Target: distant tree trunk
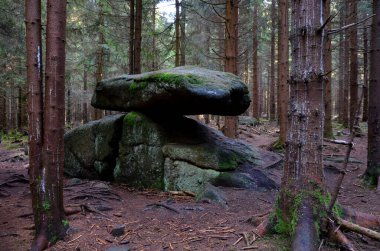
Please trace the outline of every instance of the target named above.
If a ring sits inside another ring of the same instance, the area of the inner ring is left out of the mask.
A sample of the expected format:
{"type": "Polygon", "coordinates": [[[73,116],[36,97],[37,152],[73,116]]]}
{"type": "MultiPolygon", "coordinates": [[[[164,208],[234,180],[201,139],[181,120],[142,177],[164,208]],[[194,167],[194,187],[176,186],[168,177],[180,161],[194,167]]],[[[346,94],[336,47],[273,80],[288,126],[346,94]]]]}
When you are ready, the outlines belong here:
{"type": "Polygon", "coordinates": [[[6,124],[6,93],[4,89],[2,88],[0,88],[0,132],[3,131],[5,131],[7,127],[6,124]]]}
{"type": "Polygon", "coordinates": [[[46,249],[48,244],[62,238],[66,233],[64,222],[65,218],[63,206],[63,151],[64,147],[63,140],[64,128],[65,98],[64,82],[65,78],[66,1],[47,0],[46,54],[45,93],[45,102],[44,111],[42,111],[43,103],[42,96],[42,61],[41,38],[41,3],[37,0],[25,1],[27,62],[28,102],[29,124],[29,170],[36,238],[32,246],[31,251],[46,249]]]}
{"type": "Polygon", "coordinates": [[[289,37],[288,26],[288,0],[278,0],[279,17],[279,21],[278,54],[278,114],[280,130],[279,142],[281,145],[285,144],[286,138],[286,128],[287,112],[287,108],[289,92],[289,88],[287,82],[289,75],[289,65],[288,61],[289,55],[289,46],[288,41],[289,37]]]}
{"type": "Polygon", "coordinates": [[[134,5],[135,0],[129,0],[130,8],[130,21],[129,40],[129,73],[132,74],[134,73],[134,47],[135,41],[134,43],[135,36],[134,31],[135,33],[135,23],[134,25],[135,19],[135,3],[134,5]]]}
{"type": "MultiPolygon", "coordinates": [[[[325,37],[324,53],[323,57],[326,76],[326,83],[324,91],[325,114],[324,129],[324,137],[329,138],[333,138],[332,117],[332,98],[331,94],[332,86],[332,79],[331,75],[332,67],[332,60],[331,41],[331,37],[327,35],[325,37]]],[[[323,0],[324,8],[324,20],[326,20],[330,17],[331,13],[331,0],[323,0]]],[[[328,22],[326,26],[327,29],[331,29],[331,22],[328,22]]]]}
{"type": "Polygon", "coordinates": [[[180,41],[181,37],[180,32],[180,7],[179,0],[175,0],[175,6],[176,10],[175,19],[175,57],[175,65],[177,68],[180,64],[180,41]]]}
{"type": "Polygon", "coordinates": [[[276,0],[272,0],[271,7],[271,49],[270,76],[270,117],[269,117],[271,121],[275,121],[276,119],[276,98],[275,92],[276,88],[275,75],[275,53],[276,55],[275,48],[275,39],[276,39],[275,35],[276,21],[275,23],[276,17],[276,8],[275,4],[276,0]]]}
{"type": "MultiPolygon", "coordinates": [[[[104,49],[105,39],[103,31],[104,27],[104,18],[103,7],[101,3],[99,3],[98,22],[99,22],[98,33],[99,38],[97,51],[96,54],[96,68],[95,77],[96,83],[100,82],[103,79],[104,69],[105,54],[104,49]]],[[[99,109],[95,108],[94,111],[94,116],[95,120],[101,119],[105,115],[104,110],[99,109]]]]}
{"type": "MultiPolygon", "coordinates": [[[[226,28],[225,35],[225,71],[230,72],[238,76],[237,65],[237,47],[238,39],[237,35],[238,23],[238,18],[237,14],[238,6],[238,0],[226,0],[226,10],[225,23],[226,28]]],[[[237,137],[237,116],[225,116],[225,125],[224,132],[227,137],[233,138],[237,137]]]]}
{"type": "Polygon", "coordinates": [[[253,8],[253,32],[252,37],[253,35],[253,42],[252,47],[253,51],[252,58],[252,115],[253,117],[258,119],[260,116],[259,110],[260,98],[259,76],[258,71],[258,13],[259,5],[255,4],[253,8]]]}
{"type": "Polygon", "coordinates": [[[181,38],[180,55],[180,65],[183,66],[186,64],[186,12],[185,1],[187,0],[182,0],[181,3],[181,13],[180,18],[181,16],[180,27],[181,38]]]}
{"type": "Polygon", "coordinates": [[[314,212],[319,212],[325,208],[315,195],[318,191],[323,194],[325,189],[323,174],[323,161],[322,157],[324,108],[323,95],[323,78],[319,77],[324,73],[321,52],[323,48],[322,36],[325,32],[315,32],[322,24],[323,2],[319,0],[292,0],[292,23],[293,35],[291,39],[292,49],[292,63],[290,81],[290,95],[288,125],[287,144],[285,158],[284,171],[278,203],[280,213],[276,213],[277,219],[290,226],[292,222],[297,221],[294,231],[292,250],[318,250],[316,222],[318,215],[314,212]]]}
{"type": "Polygon", "coordinates": [[[370,67],[369,103],[368,124],[368,161],[365,176],[368,181],[374,185],[377,185],[379,191],[380,183],[380,130],[380,82],[380,71],[377,63],[380,57],[380,5],[379,0],[373,0],[373,11],[376,15],[373,19],[371,42],[370,67]]]}
{"type": "Polygon", "coordinates": [[[152,55],[151,70],[154,71],[157,69],[156,62],[156,31],[155,26],[156,28],[156,10],[157,6],[156,1],[153,1],[152,16],[152,34],[153,32],[152,39],[152,51],[151,49],[152,55]]]}
{"type": "MultiPolygon", "coordinates": [[[[338,55],[339,64],[338,73],[338,80],[339,84],[338,89],[338,122],[343,123],[344,118],[343,120],[344,114],[343,115],[344,100],[344,85],[345,85],[344,81],[344,77],[345,71],[344,73],[345,68],[345,64],[344,59],[345,59],[344,52],[344,36],[342,31],[340,34],[339,32],[338,55]]],[[[340,15],[340,19],[339,23],[340,27],[344,27],[344,10],[343,12],[341,11],[340,15]]]]}
{"type": "Polygon", "coordinates": [[[88,77],[87,64],[84,65],[83,80],[83,86],[84,96],[82,105],[83,107],[83,113],[82,117],[83,119],[83,123],[87,123],[88,121],[88,106],[86,97],[88,86],[88,77]]]}
{"type": "MultiPolygon", "coordinates": [[[[349,102],[349,94],[350,72],[350,41],[349,36],[350,38],[350,32],[346,30],[345,32],[344,49],[344,76],[343,85],[344,83],[343,94],[342,123],[344,127],[348,128],[349,126],[349,108],[348,110],[349,102]]],[[[346,15],[345,19],[345,23],[346,25],[350,23],[349,8],[349,2],[345,0],[344,5],[344,11],[346,15]]]]}
{"type": "Polygon", "coordinates": [[[136,0],[136,6],[135,21],[134,42],[134,63],[133,68],[134,66],[133,74],[137,74],[141,73],[141,52],[142,32],[142,0],[136,0]]]}
{"type": "Polygon", "coordinates": [[[363,57],[363,115],[362,120],[363,122],[367,122],[368,120],[368,42],[367,29],[368,28],[364,27],[363,34],[363,50],[364,48],[363,57]]]}
{"type": "Polygon", "coordinates": [[[67,124],[71,124],[72,122],[72,108],[71,110],[72,105],[71,90],[71,81],[67,81],[67,100],[66,117],[66,122],[67,124]]]}
{"type": "Polygon", "coordinates": [[[25,86],[27,85],[21,85],[23,86],[19,86],[18,91],[19,89],[18,98],[19,98],[18,103],[18,130],[21,130],[19,131],[26,129],[23,127],[27,126],[27,114],[26,109],[27,111],[26,102],[26,93],[25,86]]]}
{"type": "MultiPolygon", "coordinates": [[[[350,31],[350,69],[350,102],[350,123],[349,125],[352,132],[355,120],[356,110],[358,105],[358,81],[357,83],[358,76],[358,72],[357,39],[357,26],[353,26],[350,31]]],[[[349,0],[350,12],[350,23],[357,23],[357,0],[349,0]]]]}

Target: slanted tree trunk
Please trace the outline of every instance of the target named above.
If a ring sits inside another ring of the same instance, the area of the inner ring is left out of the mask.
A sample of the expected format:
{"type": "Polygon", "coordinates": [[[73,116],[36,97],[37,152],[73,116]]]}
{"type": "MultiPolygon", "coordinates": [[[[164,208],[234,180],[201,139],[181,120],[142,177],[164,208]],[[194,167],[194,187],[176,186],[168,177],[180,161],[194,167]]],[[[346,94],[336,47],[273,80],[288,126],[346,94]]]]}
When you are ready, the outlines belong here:
{"type": "MultiPolygon", "coordinates": [[[[358,105],[358,81],[357,83],[358,76],[358,72],[357,39],[357,26],[351,27],[350,34],[350,72],[350,110],[349,114],[350,118],[349,122],[349,127],[352,132],[354,123],[355,122],[356,110],[358,105]]],[[[350,23],[357,23],[357,0],[349,0],[350,12],[350,23]]]]}
{"type": "Polygon", "coordinates": [[[279,22],[278,28],[279,26],[278,49],[278,110],[278,114],[280,130],[279,143],[280,145],[284,145],[286,140],[286,130],[287,110],[288,98],[289,94],[287,81],[289,76],[289,64],[288,66],[289,51],[288,36],[289,38],[288,25],[288,0],[279,0],[278,2],[279,16],[278,20],[279,22]]]}
{"type": "Polygon", "coordinates": [[[377,63],[380,57],[380,5],[379,0],[373,0],[373,12],[377,15],[373,17],[373,22],[371,40],[370,69],[369,99],[368,130],[368,161],[365,176],[368,181],[374,185],[380,186],[380,133],[380,85],[380,71],[377,63]]]}
{"type": "MultiPolygon", "coordinates": [[[[238,76],[237,65],[237,47],[238,39],[237,35],[238,23],[238,0],[226,0],[226,9],[225,24],[226,28],[225,35],[225,71],[230,72],[238,76]]],[[[237,116],[225,116],[225,125],[224,132],[227,137],[233,138],[237,137],[237,116]]]]}
{"type": "Polygon", "coordinates": [[[363,51],[364,49],[363,56],[363,113],[362,120],[363,122],[367,122],[368,118],[368,42],[367,29],[368,28],[364,27],[363,32],[363,51]]]}
{"type": "Polygon", "coordinates": [[[290,233],[294,232],[294,237],[292,250],[317,250],[317,230],[314,223],[317,219],[315,213],[322,209],[319,200],[315,197],[315,193],[324,193],[323,164],[322,159],[323,137],[324,105],[323,99],[324,79],[320,76],[324,73],[322,56],[320,52],[323,51],[323,36],[326,31],[317,32],[322,25],[322,15],[323,11],[322,0],[292,0],[292,34],[291,38],[292,52],[292,63],[290,79],[290,95],[288,125],[284,171],[278,203],[278,208],[276,215],[279,224],[276,230],[290,233]],[[292,222],[296,221],[297,225],[292,229],[292,222]]]}
{"type": "Polygon", "coordinates": [[[136,6],[135,21],[134,42],[134,48],[133,46],[134,52],[134,56],[133,61],[134,59],[133,72],[134,74],[138,74],[141,73],[141,51],[142,31],[142,0],[136,0],[136,6]]]}
{"type": "Polygon", "coordinates": [[[258,11],[259,5],[255,4],[253,8],[253,35],[252,33],[253,38],[253,42],[252,47],[253,51],[252,58],[252,115],[253,117],[258,119],[260,116],[259,110],[260,98],[259,84],[258,63],[258,11]]]}
{"type": "Polygon", "coordinates": [[[25,1],[27,61],[27,78],[29,94],[28,99],[29,127],[29,147],[30,153],[29,170],[36,238],[32,245],[31,250],[42,250],[47,248],[48,243],[63,238],[66,232],[65,219],[63,204],[63,151],[64,147],[63,140],[65,117],[61,115],[65,113],[65,94],[64,85],[65,77],[66,1],[58,0],[47,0],[46,54],[45,91],[45,105],[43,111],[42,86],[42,60],[41,37],[41,6],[38,0],[25,1]]]}
{"type": "Polygon", "coordinates": [[[276,17],[276,8],[275,4],[276,0],[272,0],[271,7],[271,49],[270,76],[270,112],[269,110],[270,115],[269,119],[272,121],[276,121],[276,101],[275,96],[276,98],[275,92],[276,88],[275,75],[275,53],[276,55],[275,48],[275,39],[276,39],[275,35],[276,21],[275,23],[276,17]]]}

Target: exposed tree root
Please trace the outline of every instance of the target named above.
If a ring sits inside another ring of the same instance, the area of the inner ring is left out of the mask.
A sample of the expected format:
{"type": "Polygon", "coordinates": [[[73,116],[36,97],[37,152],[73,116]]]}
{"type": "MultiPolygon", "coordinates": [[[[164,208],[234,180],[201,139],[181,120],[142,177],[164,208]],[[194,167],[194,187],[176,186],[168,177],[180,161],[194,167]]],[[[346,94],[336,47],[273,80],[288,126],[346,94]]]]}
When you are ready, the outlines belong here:
{"type": "Polygon", "coordinates": [[[339,228],[339,226],[338,228],[332,220],[328,222],[330,223],[329,224],[328,229],[329,237],[332,241],[336,242],[342,249],[350,251],[356,251],[356,249],[349,239],[345,236],[339,228]]]}
{"type": "Polygon", "coordinates": [[[316,227],[314,223],[313,211],[311,205],[306,202],[300,206],[299,211],[299,218],[295,232],[294,237],[292,244],[292,251],[317,250],[318,248],[318,244],[317,242],[318,236],[316,227]]]}
{"type": "Polygon", "coordinates": [[[348,208],[343,208],[343,216],[342,218],[349,221],[359,225],[362,227],[367,228],[376,229],[380,229],[380,217],[378,217],[374,215],[364,213],[348,208]]]}
{"type": "Polygon", "coordinates": [[[48,248],[48,244],[49,244],[47,237],[45,234],[40,234],[34,241],[32,244],[31,249],[31,251],[40,251],[44,250],[48,248]]]}
{"type": "Polygon", "coordinates": [[[380,241],[380,233],[364,227],[358,225],[343,219],[339,218],[337,218],[337,222],[343,227],[351,231],[353,231],[359,233],[376,240],[379,241],[380,241]]]}

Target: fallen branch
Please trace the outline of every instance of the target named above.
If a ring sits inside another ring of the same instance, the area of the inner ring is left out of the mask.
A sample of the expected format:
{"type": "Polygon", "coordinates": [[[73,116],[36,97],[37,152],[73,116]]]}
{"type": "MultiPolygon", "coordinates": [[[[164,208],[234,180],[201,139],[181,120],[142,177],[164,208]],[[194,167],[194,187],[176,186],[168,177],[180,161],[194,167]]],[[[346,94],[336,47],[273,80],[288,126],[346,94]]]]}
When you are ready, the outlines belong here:
{"type": "Polygon", "coordinates": [[[351,231],[356,232],[371,238],[375,240],[380,241],[380,233],[367,228],[363,227],[338,217],[336,217],[337,222],[343,227],[351,231]]]}
{"type": "Polygon", "coordinates": [[[325,138],[323,140],[327,142],[333,143],[335,144],[346,145],[350,145],[350,142],[348,142],[344,140],[333,140],[325,138]]]}
{"type": "Polygon", "coordinates": [[[344,207],[346,208],[343,208],[343,217],[344,219],[359,225],[366,228],[379,229],[380,229],[380,217],[374,215],[361,212],[348,208],[344,207]]]}
{"type": "Polygon", "coordinates": [[[146,209],[148,207],[162,207],[177,213],[180,214],[180,213],[181,212],[176,209],[168,205],[160,203],[154,203],[146,205],[146,209]]]}
{"type": "Polygon", "coordinates": [[[335,242],[342,247],[342,249],[350,251],[356,251],[356,249],[349,239],[347,238],[339,228],[340,227],[336,227],[335,223],[330,219],[329,220],[329,227],[328,225],[329,238],[335,242]]]}
{"type": "MultiPolygon", "coordinates": [[[[329,205],[327,209],[327,214],[330,215],[337,199],[343,180],[348,169],[347,170],[350,155],[353,147],[353,143],[355,136],[355,131],[351,130],[349,139],[349,143],[347,148],[343,165],[343,171],[340,175],[336,183],[336,186],[334,190],[331,195],[332,195],[329,205]]],[[[355,115],[355,120],[354,124],[358,124],[360,109],[360,105],[356,108],[355,115]]],[[[364,92],[362,92],[359,104],[361,104],[363,97],[364,92]]]]}

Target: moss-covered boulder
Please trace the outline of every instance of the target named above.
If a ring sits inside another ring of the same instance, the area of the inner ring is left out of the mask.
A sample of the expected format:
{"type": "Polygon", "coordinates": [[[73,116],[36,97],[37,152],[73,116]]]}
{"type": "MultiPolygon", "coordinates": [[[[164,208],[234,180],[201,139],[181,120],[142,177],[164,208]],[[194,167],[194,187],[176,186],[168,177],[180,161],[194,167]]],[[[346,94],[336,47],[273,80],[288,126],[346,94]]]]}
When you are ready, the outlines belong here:
{"type": "Polygon", "coordinates": [[[162,147],[167,141],[167,137],[165,131],[160,125],[150,118],[143,114],[135,112],[130,112],[123,118],[123,130],[119,145],[119,152],[118,163],[114,171],[114,177],[116,181],[128,183],[131,185],[138,187],[146,187],[158,189],[164,189],[164,182],[163,178],[164,174],[164,157],[162,151],[162,147]]]}
{"type": "Polygon", "coordinates": [[[152,114],[156,113],[189,115],[202,114],[230,115],[232,116],[242,114],[249,106],[250,102],[249,93],[246,85],[236,76],[230,73],[209,70],[196,67],[185,66],[171,69],[134,75],[126,75],[102,81],[98,83],[91,102],[94,107],[102,109],[121,111],[140,111],[152,114]]]}
{"type": "Polygon", "coordinates": [[[273,189],[273,181],[265,176],[264,171],[259,170],[263,163],[260,152],[244,143],[224,137],[221,133],[187,117],[173,115],[169,117],[149,115],[137,112],[131,112],[125,115],[120,115],[93,122],[73,130],[65,135],[65,172],[71,176],[78,177],[107,179],[125,183],[137,187],[152,188],[166,190],[184,190],[198,193],[202,191],[207,183],[218,185],[238,187],[252,189],[266,188],[273,189]]]}
{"type": "Polygon", "coordinates": [[[121,136],[124,115],[108,116],[101,120],[93,121],[68,132],[65,135],[65,173],[73,177],[86,178],[109,179],[113,175],[112,173],[115,166],[118,153],[119,140],[121,136]]]}

